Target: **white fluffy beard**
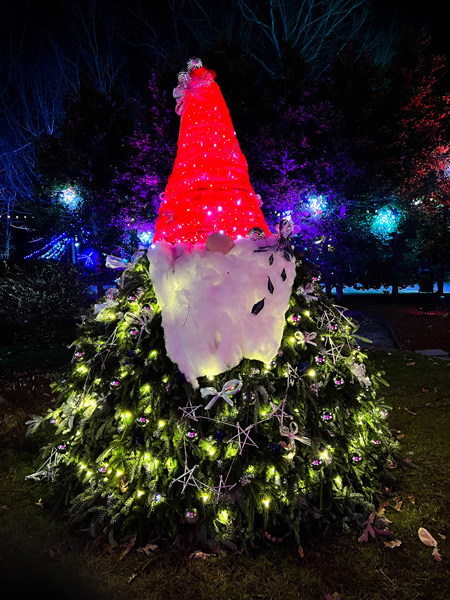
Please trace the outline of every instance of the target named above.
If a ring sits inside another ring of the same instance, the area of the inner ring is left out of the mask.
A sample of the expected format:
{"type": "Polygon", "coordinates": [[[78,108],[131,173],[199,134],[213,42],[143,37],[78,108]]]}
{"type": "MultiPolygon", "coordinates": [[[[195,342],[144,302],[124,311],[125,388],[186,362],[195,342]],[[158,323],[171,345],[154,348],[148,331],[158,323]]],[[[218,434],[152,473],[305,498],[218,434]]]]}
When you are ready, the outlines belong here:
{"type": "Polygon", "coordinates": [[[256,253],[258,247],[277,244],[278,236],[271,236],[263,240],[254,241],[242,238],[238,239],[230,252],[226,254],[207,250],[203,244],[173,246],[165,242],[159,242],[147,251],[150,264],[150,274],[161,311],[167,354],[194,388],[198,387],[197,377],[217,375],[239,364],[242,358],[254,359],[269,363],[278,352],[285,323],[285,313],[288,307],[295,274],[295,263],[287,261],[280,252],[271,251],[256,253]],[[252,314],[252,307],[264,298],[264,306],[258,314],[252,314]],[[269,278],[273,286],[273,294],[268,290],[269,278]],[[271,266],[268,259],[272,253],[274,259],[271,266]],[[286,276],[285,281],[281,276],[284,268],[286,276]]]}

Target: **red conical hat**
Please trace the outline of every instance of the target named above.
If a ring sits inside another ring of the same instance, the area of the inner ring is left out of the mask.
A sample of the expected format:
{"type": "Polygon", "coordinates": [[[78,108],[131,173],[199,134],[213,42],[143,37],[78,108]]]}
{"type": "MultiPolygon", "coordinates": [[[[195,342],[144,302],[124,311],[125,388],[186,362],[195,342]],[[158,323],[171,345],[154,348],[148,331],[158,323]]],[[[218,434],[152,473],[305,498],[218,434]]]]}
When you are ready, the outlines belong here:
{"type": "Polygon", "coordinates": [[[169,178],[156,222],[154,241],[164,240],[174,244],[182,242],[204,242],[212,232],[223,232],[234,240],[240,236],[245,237],[251,228],[260,228],[267,237],[270,233],[249,180],[247,162],[239,147],[228,109],[219,87],[214,81],[215,73],[202,67],[199,59],[193,59],[194,65],[192,72],[179,74],[179,85],[174,91],[174,96],[178,99],[176,111],[181,115],[181,122],[177,155],[172,173],[169,178]]]}

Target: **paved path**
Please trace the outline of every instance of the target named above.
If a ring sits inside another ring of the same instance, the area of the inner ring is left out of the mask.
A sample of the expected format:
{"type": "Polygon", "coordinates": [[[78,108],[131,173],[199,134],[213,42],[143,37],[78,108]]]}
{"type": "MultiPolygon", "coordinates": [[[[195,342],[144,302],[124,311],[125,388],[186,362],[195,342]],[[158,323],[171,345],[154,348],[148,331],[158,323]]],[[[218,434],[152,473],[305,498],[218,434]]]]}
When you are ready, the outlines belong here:
{"type": "Polygon", "coordinates": [[[363,341],[357,340],[362,349],[370,349],[397,350],[401,349],[397,339],[388,321],[379,315],[364,313],[357,311],[349,310],[344,313],[359,324],[359,328],[356,334],[371,340],[372,344],[363,341]]]}

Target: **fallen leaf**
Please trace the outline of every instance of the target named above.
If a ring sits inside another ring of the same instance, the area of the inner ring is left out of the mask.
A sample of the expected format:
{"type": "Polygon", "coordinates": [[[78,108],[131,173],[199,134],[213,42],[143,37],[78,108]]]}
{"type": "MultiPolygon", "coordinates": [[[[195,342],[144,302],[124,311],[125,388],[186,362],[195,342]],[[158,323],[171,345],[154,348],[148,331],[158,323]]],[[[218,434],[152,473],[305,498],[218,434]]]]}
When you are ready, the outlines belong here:
{"type": "Polygon", "coordinates": [[[435,393],[439,392],[438,391],[438,389],[436,386],[433,391],[435,393]]]}
{"type": "Polygon", "coordinates": [[[397,435],[396,434],[396,439],[398,440],[402,440],[405,436],[406,435],[402,433],[397,435]]]}
{"type": "Polygon", "coordinates": [[[201,551],[198,551],[194,552],[189,555],[189,559],[200,559],[205,560],[211,557],[211,556],[215,556],[212,554],[208,554],[201,551]]]}
{"type": "Polygon", "coordinates": [[[127,583],[131,583],[137,576],[138,574],[137,572],[133,572],[131,576],[128,579],[127,583]]]}
{"type": "Polygon", "coordinates": [[[402,543],[400,540],[396,539],[390,541],[384,542],[385,547],[392,548],[400,546],[402,543]]]}
{"type": "Polygon", "coordinates": [[[300,558],[304,558],[305,554],[304,556],[304,551],[301,545],[299,545],[298,548],[298,553],[300,557],[300,558]]]}
{"type": "Polygon", "coordinates": [[[437,547],[437,543],[436,541],[429,532],[425,528],[421,527],[420,527],[418,531],[418,534],[421,541],[425,544],[429,546],[432,546],[437,547]]]}
{"type": "Polygon", "coordinates": [[[442,557],[439,552],[437,548],[434,548],[432,552],[432,555],[437,562],[442,562],[442,557]]]}
{"type": "Polygon", "coordinates": [[[409,362],[408,364],[407,362],[407,366],[413,366],[417,363],[413,362],[409,362]]]}
{"type": "Polygon", "coordinates": [[[62,543],[55,549],[54,550],[50,549],[49,552],[50,557],[53,558],[56,556],[65,554],[69,551],[69,547],[67,543],[62,543]]]}
{"type": "Polygon", "coordinates": [[[358,542],[367,542],[370,534],[374,539],[378,535],[392,535],[392,533],[387,527],[379,528],[374,525],[375,518],[384,526],[387,521],[382,518],[384,517],[377,517],[376,513],[371,513],[368,518],[363,524],[364,530],[362,535],[358,538],[358,542]]]}
{"type": "Polygon", "coordinates": [[[341,595],[340,597],[339,593],[335,592],[335,593],[331,595],[332,594],[326,594],[325,596],[325,600],[341,600],[341,595]]]}
{"type": "Polygon", "coordinates": [[[44,500],[41,498],[38,500],[39,501],[34,503],[41,508],[45,507],[44,506],[44,500]]]}
{"type": "Polygon", "coordinates": [[[412,411],[406,407],[404,407],[404,411],[405,410],[409,413],[415,416],[418,414],[412,411]]]}
{"type": "Polygon", "coordinates": [[[412,494],[408,494],[408,498],[412,504],[415,504],[416,502],[414,494],[410,493],[412,494]]]}
{"type": "Polygon", "coordinates": [[[401,512],[402,502],[402,501],[400,497],[396,497],[392,500],[395,502],[394,509],[399,512],[400,510],[401,512]]]}
{"type": "Polygon", "coordinates": [[[148,543],[145,547],[138,548],[137,551],[138,552],[142,552],[146,554],[146,556],[149,556],[151,551],[152,552],[157,551],[159,547],[155,544],[148,543]]]}
{"type": "Polygon", "coordinates": [[[122,560],[130,551],[134,546],[136,541],[137,533],[135,533],[133,537],[132,537],[127,541],[125,543],[121,544],[121,547],[124,548],[124,549],[120,555],[119,560],[122,560]]]}
{"type": "Polygon", "coordinates": [[[283,538],[275,537],[272,536],[266,531],[265,530],[264,535],[270,541],[274,543],[281,543],[283,540],[283,538]]]}
{"type": "Polygon", "coordinates": [[[423,388],[422,389],[423,394],[424,393],[428,393],[429,391],[429,389],[423,388]]]}
{"type": "Polygon", "coordinates": [[[442,534],[438,534],[441,539],[446,540],[446,536],[442,534]]]}
{"type": "Polygon", "coordinates": [[[377,515],[376,522],[377,526],[383,528],[381,529],[386,529],[390,523],[391,525],[392,523],[392,521],[388,519],[383,515],[377,515]]]}

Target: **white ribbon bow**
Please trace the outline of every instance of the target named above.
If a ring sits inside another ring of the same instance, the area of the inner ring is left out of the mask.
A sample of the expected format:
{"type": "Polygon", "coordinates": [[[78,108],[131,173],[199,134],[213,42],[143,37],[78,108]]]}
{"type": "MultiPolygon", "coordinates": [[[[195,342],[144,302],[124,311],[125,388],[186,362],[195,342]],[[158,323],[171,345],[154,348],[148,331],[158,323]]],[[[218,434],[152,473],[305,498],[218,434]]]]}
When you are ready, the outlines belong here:
{"type": "Polygon", "coordinates": [[[372,383],[370,379],[366,374],[366,368],[364,364],[353,363],[350,367],[351,372],[358,380],[361,386],[366,388],[370,387],[371,383],[372,383]]]}
{"type": "Polygon", "coordinates": [[[295,448],[295,439],[306,445],[310,446],[312,441],[308,438],[297,434],[298,434],[298,426],[296,422],[291,422],[288,427],[284,425],[280,425],[280,435],[290,438],[289,447],[291,447],[292,442],[295,448]]]}
{"type": "Polygon", "coordinates": [[[205,398],[210,395],[214,395],[214,398],[212,398],[205,408],[205,410],[209,410],[216,402],[219,398],[223,398],[230,406],[234,405],[232,400],[231,400],[230,396],[235,394],[240,390],[242,386],[242,381],[235,379],[229,381],[225,383],[221,391],[219,393],[215,388],[211,387],[202,388],[200,390],[202,398],[205,398]]]}
{"type": "Polygon", "coordinates": [[[301,285],[297,290],[297,292],[303,296],[309,305],[310,300],[317,300],[318,298],[317,296],[311,295],[311,292],[314,292],[314,284],[311,282],[307,284],[305,288],[304,289],[301,285]]]}
{"type": "Polygon", "coordinates": [[[187,72],[183,72],[179,74],[178,79],[179,84],[173,91],[173,95],[177,102],[175,110],[178,115],[182,116],[187,106],[189,98],[192,96],[199,98],[200,96],[198,92],[200,88],[210,84],[214,81],[214,79],[209,71],[206,71],[199,80],[197,77],[191,78],[187,72]]]}
{"type": "Polygon", "coordinates": [[[316,346],[318,345],[313,341],[317,336],[317,332],[302,332],[298,331],[296,332],[295,333],[295,337],[300,343],[305,344],[309,344],[316,346]]]}
{"type": "Polygon", "coordinates": [[[144,255],[144,250],[137,250],[134,254],[130,262],[127,262],[119,258],[112,255],[107,255],[105,263],[107,267],[114,269],[120,270],[124,270],[118,282],[119,287],[123,287],[125,278],[126,272],[134,269],[136,264],[140,257],[144,255]]]}

